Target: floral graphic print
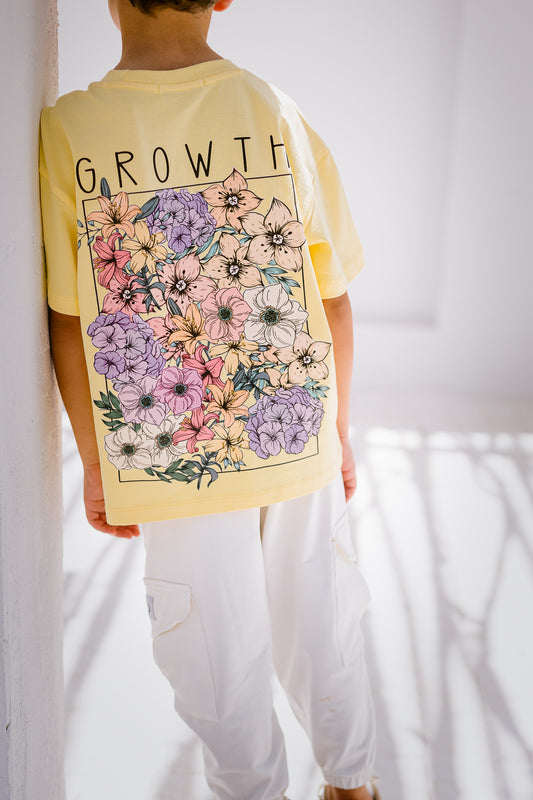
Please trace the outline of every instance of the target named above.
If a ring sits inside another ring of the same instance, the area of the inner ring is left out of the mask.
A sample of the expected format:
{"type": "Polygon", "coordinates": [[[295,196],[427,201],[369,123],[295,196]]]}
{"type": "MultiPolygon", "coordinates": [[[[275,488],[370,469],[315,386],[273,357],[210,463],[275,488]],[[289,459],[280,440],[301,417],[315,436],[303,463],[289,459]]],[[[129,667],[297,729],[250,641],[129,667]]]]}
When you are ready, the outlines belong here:
{"type": "MultiPolygon", "coordinates": [[[[119,471],[143,470],[146,480],[179,481],[200,487],[205,478],[208,486],[225,472],[285,462],[301,455],[319,432],[324,413],[322,400],[328,393],[326,360],[332,344],[313,339],[304,302],[302,247],[305,242],[304,229],[287,204],[275,196],[266,201],[248,187],[248,182],[235,168],[226,179],[197,192],[185,188],[160,190],[138,204],[123,191],[113,197],[104,178],[97,206],[79,226],[90,247],[100,313],[86,329],[94,348],[94,368],[106,383],[95,403],[109,432],[103,442],[110,463],[119,471]]],[[[316,445],[305,453],[316,454],[316,445]]]]}

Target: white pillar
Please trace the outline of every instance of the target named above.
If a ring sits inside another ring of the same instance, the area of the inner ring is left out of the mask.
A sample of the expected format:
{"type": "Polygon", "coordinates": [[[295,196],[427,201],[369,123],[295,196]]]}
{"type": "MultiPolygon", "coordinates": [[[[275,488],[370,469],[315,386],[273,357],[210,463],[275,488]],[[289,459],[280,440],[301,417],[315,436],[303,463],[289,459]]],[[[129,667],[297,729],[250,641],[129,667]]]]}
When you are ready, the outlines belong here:
{"type": "Polygon", "coordinates": [[[0,586],[2,602],[0,616],[0,797],[4,800],[64,800],[63,770],[62,565],[61,455],[59,402],[50,362],[40,226],[38,170],[38,124],[41,105],[54,103],[57,89],[57,23],[56,0],[6,0],[2,5],[0,64],[2,108],[0,218],[0,330],[2,355],[0,377],[0,586]]]}

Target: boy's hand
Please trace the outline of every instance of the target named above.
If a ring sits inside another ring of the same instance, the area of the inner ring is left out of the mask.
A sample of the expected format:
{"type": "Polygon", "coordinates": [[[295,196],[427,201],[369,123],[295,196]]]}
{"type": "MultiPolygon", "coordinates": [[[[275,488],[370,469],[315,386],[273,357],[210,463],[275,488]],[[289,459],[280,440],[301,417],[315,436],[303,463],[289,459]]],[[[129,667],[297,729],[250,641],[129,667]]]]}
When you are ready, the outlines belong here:
{"type": "Polygon", "coordinates": [[[343,457],[341,469],[344,483],[346,501],[349,501],[355,492],[357,485],[356,469],[355,462],[351,446],[348,437],[341,437],[341,441],[343,453],[343,457]]]}
{"type": "Polygon", "coordinates": [[[92,527],[101,532],[124,538],[130,538],[141,535],[137,525],[129,525],[125,526],[108,524],[106,516],[100,465],[97,463],[84,467],[84,500],[87,518],[92,527]]]}

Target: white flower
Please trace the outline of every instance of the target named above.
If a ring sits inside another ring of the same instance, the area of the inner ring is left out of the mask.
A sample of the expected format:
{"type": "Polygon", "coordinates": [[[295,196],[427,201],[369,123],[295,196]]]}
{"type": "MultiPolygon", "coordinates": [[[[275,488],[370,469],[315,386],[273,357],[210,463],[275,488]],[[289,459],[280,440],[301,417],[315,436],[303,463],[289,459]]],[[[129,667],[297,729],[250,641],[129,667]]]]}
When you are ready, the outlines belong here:
{"type": "Polygon", "coordinates": [[[150,423],[143,423],[142,428],[143,432],[146,436],[151,450],[152,461],[152,465],[166,468],[186,451],[186,441],[173,444],[173,435],[179,428],[181,423],[185,416],[183,414],[178,416],[170,415],[166,417],[162,424],[158,426],[150,423]]]}
{"type": "Polygon", "coordinates": [[[256,287],[245,290],[243,294],[245,300],[252,310],[244,325],[244,339],[262,344],[267,344],[277,347],[290,347],[294,342],[296,336],[301,330],[308,316],[308,312],[295,300],[291,298],[281,284],[277,283],[264,288],[256,287]]]}
{"type": "Polygon", "coordinates": [[[145,435],[136,433],[130,426],[124,426],[115,432],[109,434],[104,437],[104,445],[110,462],[116,467],[121,470],[130,469],[144,469],[151,466],[151,444],[147,439],[145,435]]]}

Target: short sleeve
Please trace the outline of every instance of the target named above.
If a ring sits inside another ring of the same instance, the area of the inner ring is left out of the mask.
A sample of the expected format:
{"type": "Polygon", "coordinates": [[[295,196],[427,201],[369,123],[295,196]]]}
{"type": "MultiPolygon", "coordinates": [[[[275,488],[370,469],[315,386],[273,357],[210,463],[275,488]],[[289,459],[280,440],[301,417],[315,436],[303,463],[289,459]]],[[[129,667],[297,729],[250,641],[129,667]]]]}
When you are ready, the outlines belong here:
{"type": "Polygon", "coordinates": [[[40,192],[42,225],[45,254],[48,303],[54,310],[67,315],[79,316],[77,281],[77,219],[75,201],[70,192],[68,177],[68,164],[70,153],[63,134],[49,117],[51,109],[45,108],[41,115],[39,166],[40,178],[40,192]]]}
{"type": "Polygon", "coordinates": [[[360,241],[356,231],[336,163],[328,149],[318,161],[313,181],[313,203],[310,215],[306,225],[306,237],[321,296],[324,299],[336,297],[344,293],[352,279],[360,272],[364,265],[364,257],[360,241]]]}

